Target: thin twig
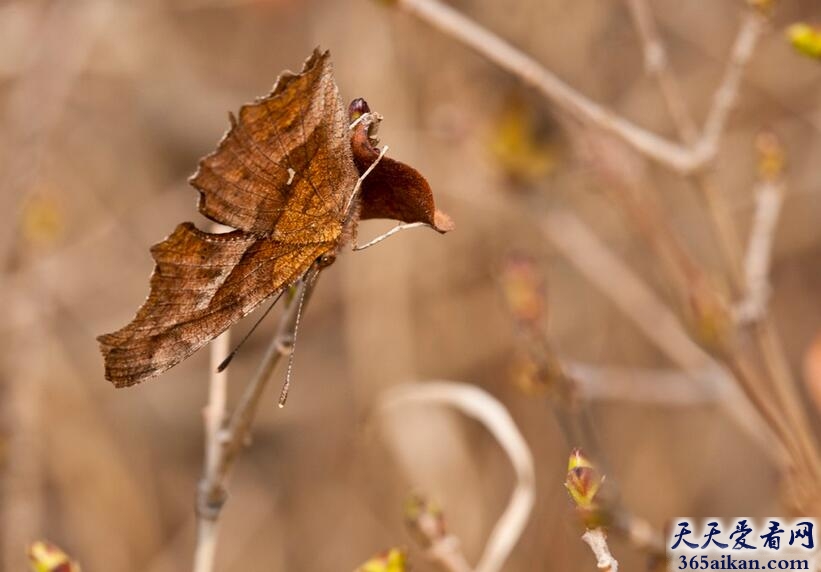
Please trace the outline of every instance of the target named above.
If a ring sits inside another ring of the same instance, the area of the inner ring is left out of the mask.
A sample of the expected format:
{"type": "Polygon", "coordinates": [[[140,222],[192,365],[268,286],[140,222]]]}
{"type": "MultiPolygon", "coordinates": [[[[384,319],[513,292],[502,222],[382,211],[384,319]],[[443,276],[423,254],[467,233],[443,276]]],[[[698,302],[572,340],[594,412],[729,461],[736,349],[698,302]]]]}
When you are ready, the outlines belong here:
{"type": "Polygon", "coordinates": [[[616,207],[622,210],[656,255],[678,293],[681,308],[687,313],[692,314],[693,301],[711,296],[710,302],[716,309],[722,305],[713,288],[704,288],[709,282],[707,273],[674,231],[664,210],[653,194],[647,190],[647,176],[643,158],[632,150],[620,144],[612,137],[590,129],[576,129],[571,134],[571,139],[577,144],[586,162],[592,165],[596,173],[603,179],[602,191],[609,196],[616,207]]]}
{"type": "Polygon", "coordinates": [[[763,181],[756,190],[756,207],[744,265],[746,289],[745,296],[736,307],[736,318],[743,323],[749,323],[761,319],[767,311],[767,305],[771,290],[769,280],[771,257],[775,233],[785,194],[783,184],[779,181],[763,181]]]}
{"type": "MultiPolygon", "coordinates": [[[[314,264],[300,281],[294,297],[288,305],[280,319],[278,328],[254,377],[246,387],[237,406],[227,420],[222,414],[223,423],[213,436],[209,433],[209,452],[212,445],[216,449],[215,458],[205,457],[208,459],[205,473],[199,487],[197,503],[198,534],[194,572],[210,572],[213,568],[217,524],[227,495],[226,484],[236,459],[246,444],[260,400],[276,366],[282,358],[290,354],[299,303],[294,303],[304,297],[304,303],[308,302],[322,268],[314,264]]],[[[209,409],[221,397],[212,395],[213,401],[209,400],[209,409]]],[[[222,384],[222,380],[216,381],[212,376],[212,383],[222,384]]],[[[215,356],[217,365],[223,355],[215,356]]],[[[222,390],[217,387],[214,392],[218,393],[222,390]]]]}
{"type": "MultiPolygon", "coordinates": [[[[741,80],[764,28],[765,22],[764,17],[757,11],[751,9],[746,12],[736,37],[722,81],[714,96],[713,101],[704,126],[700,143],[708,154],[715,158],[730,114],[737,102],[741,80]]],[[[743,292],[743,277],[741,269],[742,250],[738,229],[727,201],[719,186],[710,174],[700,174],[695,176],[694,180],[704,196],[717,235],[719,247],[722,253],[734,290],[738,293],[743,292]]]]}
{"type": "MultiPolygon", "coordinates": [[[[704,154],[714,160],[718,152],[718,146],[731,112],[737,102],[741,80],[764,28],[764,19],[759,12],[750,9],[745,15],[735,39],[728,64],[713,99],[701,137],[699,135],[682,95],[680,83],[670,67],[665,48],[659,37],[657,27],[646,0],[628,0],[628,5],[637,28],[645,57],[645,66],[649,74],[655,78],[680,137],[685,144],[701,147],[704,154]]],[[[736,286],[740,285],[740,263],[741,249],[731,212],[720,190],[710,174],[704,171],[692,174],[694,182],[706,200],[729,272],[736,286]]]]}
{"type": "MultiPolygon", "coordinates": [[[[671,141],[640,127],[591,100],[564,82],[532,58],[507,42],[462,14],[437,0],[393,0],[397,6],[468,46],[538,90],[549,100],[579,120],[618,136],[646,156],[683,174],[696,173],[715,159],[718,151],[718,144],[736,100],[741,79],[747,63],[750,59],[764,26],[763,16],[754,11],[748,12],[745,16],[733,47],[727,69],[717,90],[701,136],[687,147],[671,141]]],[[[656,69],[662,62],[657,48],[660,43],[650,44],[648,60],[656,69]]],[[[650,38],[657,38],[653,29],[646,30],[650,38]]],[[[647,26],[646,12],[641,25],[647,26]]],[[[676,86],[668,84],[668,89],[672,92],[676,86]]]]}
{"type": "Polygon", "coordinates": [[[587,399],[599,401],[622,401],[631,403],[652,404],[676,407],[687,407],[721,402],[733,395],[730,379],[722,369],[712,365],[705,366],[703,370],[688,372],[677,369],[628,368],[615,366],[602,366],[572,361],[563,363],[568,377],[574,381],[581,395],[587,399]]]}
{"type": "Polygon", "coordinates": [[[542,235],[595,286],[603,292],[645,336],[652,343],[676,365],[686,370],[699,369],[711,362],[709,356],[691,340],[675,315],[657,295],[637,276],[618,259],[584,222],[567,209],[553,209],[545,213],[541,223],[542,235]]]}
{"type": "Polygon", "coordinates": [[[462,550],[459,538],[447,531],[445,524],[445,518],[441,511],[424,499],[415,496],[412,500],[407,516],[407,524],[410,530],[424,548],[428,559],[436,566],[444,572],[473,572],[462,550]]]}
{"type": "MultiPolygon", "coordinates": [[[[227,383],[228,371],[217,371],[221,361],[230,350],[230,330],[222,334],[212,342],[210,350],[210,375],[208,403],[203,412],[205,435],[205,459],[202,482],[214,482],[217,478],[222,450],[221,432],[226,415],[227,383]]],[[[218,530],[218,519],[197,518],[197,540],[194,559],[194,570],[198,572],[213,571],[216,551],[218,530]]]]}
{"type": "MultiPolygon", "coordinates": [[[[767,230],[766,226],[774,226],[781,201],[773,197],[765,199],[763,220],[757,215],[754,224],[753,238],[760,232],[760,242],[751,241],[744,267],[742,267],[742,252],[738,230],[725,197],[709,171],[694,173],[693,180],[705,198],[734,292],[745,296],[739,309],[740,319],[754,316],[752,332],[779,399],[785,409],[784,417],[792,430],[788,440],[797,442],[799,463],[804,459],[811,474],[821,474],[821,463],[801,401],[796,392],[795,383],[766,303],[768,289],[766,278],[771,244],[766,244],[768,236],[771,242],[773,229],[767,230]]],[[[734,42],[730,58],[706,122],[701,143],[707,147],[706,152],[715,156],[729,116],[738,98],[741,80],[765,25],[765,16],[759,11],[750,8],[745,15],[734,42]]],[[[691,143],[692,134],[685,115],[680,112],[684,104],[679,89],[672,89],[677,83],[664,58],[658,58],[665,71],[656,76],[668,107],[684,143],[691,143]]],[[[663,48],[645,0],[629,0],[631,10],[644,47],[646,62],[649,53],[663,48]]],[[[743,373],[749,370],[740,355],[729,356],[728,364],[731,368],[743,373]]],[[[746,391],[758,394],[761,387],[740,380],[746,391]]],[[[761,401],[770,406],[765,396],[761,401]]]]}
{"type": "Polygon", "coordinates": [[[507,42],[462,14],[437,0],[395,0],[396,5],[455,39],[460,41],[541,92],[546,98],[578,120],[593,125],[618,136],[647,156],[681,173],[690,173],[699,169],[712,158],[704,154],[705,146],[686,147],[672,142],[642,128],[617,115],[578,92],[536,61],[507,42]]]}
{"type": "Polygon", "coordinates": [[[498,400],[480,388],[468,384],[443,381],[432,381],[419,384],[400,386],[389,390],[382,400],[382,410],[393,410],[397,407],[412,404],[442,404],[455,408],[464,414],[477,420],[492,434],[509,458],[516,476],[516,484],[508,504],[489,536],[475,572],[498,572],[503,566],[520,537],[532,511],[535,500],[535,475],[532,453],[507,410],[498,400]]]}
{"type": "Polygon", "coordinates": [[[635,547],[651,555],[664,557],[666,550],[665,535],[646,520],[635,515],[625,510],[619,510],[613,516],[613,521],[611,525],[612,531],[621,535],[635,547]]]}
{"type": "Polygon", "coordinates": [[[699,137],[698,129],[681,95],[682,91],[677,78],[671,71],[666,49],[660,38],[656,23],[651,13],[647,0],[626,0],[640,37],[644,56],[645,71],[656,80],[671,116],[684,142],[688,144],[694,144],[699,137]]]}
{"type": "Polygon", "coordinates": [[[597,528],[586,531],[581,538],[589,545],[597,560],[597,567],[604,572],[618,572],[618,563],[611,553],[608,545],[605,531],[601,528],[597,528]]]}
{"type": "Polygon", "coordinates": [[[731,112],[737,103],[740,85],[747,65],[751,60],[756,46],[765,26],[765,19],[758,11],[750,9],[745,12],[731,51],[729,60],[722,80],[714,95],[713,102],[704,125],[699,145],[709,157],[716,157],[720,140],[724,132],[731,112]]]}
{"type": "MultiPolygon", "coordinates": [[[[641,279],[629,268],[574,214],[567,210],[554,209],[545,213],[541,226],[543,236],[631,321],[645,337],[676,365],[689,374],[696,375],[707,366],[724,372],[717,362],[692,341],[676,316],[641,279]]],[[[761,422],[759,415],[734,383],[728,383],[730,395],[720,402],[732,420],[749,435],[761,444],[764,451],[779,461],[783,461],[783,449],[773,446],[775,436],[772,429],[761,422]]]]}

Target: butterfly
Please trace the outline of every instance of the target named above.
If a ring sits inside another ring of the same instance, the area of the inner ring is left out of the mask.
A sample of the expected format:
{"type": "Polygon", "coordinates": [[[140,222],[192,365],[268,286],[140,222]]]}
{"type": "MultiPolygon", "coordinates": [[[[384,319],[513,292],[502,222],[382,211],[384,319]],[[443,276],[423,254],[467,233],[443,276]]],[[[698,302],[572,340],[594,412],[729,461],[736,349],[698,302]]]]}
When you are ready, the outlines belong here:
{"type": "Polygon", "coordinates": [[[189,222],[181,223],[170,236],[150,249],[156,264],[150,282],[150,293],[132,321],[120,330],[97,337],[105,364],[105,377],[118,387],[129,386],[158,375],[179,363],[262,304],[295,284],[312,268],[329,265],[344,247],[355,240],[359,219],[392,218],[409,226],[424,225],[443,233],[453,229],[451,218],[435,208],[432,192],[426,180],[414,168],[385,156],[376,146],[375,131],[381,117],[371,112],[364,99],[355,99],[346,110],[335,81],[329,52],[315,49],[298,74],[283,72],[270,94],[240,108],[237,116],[229,115],[230,127],[214,152],[203,158],[189,182],[199,193],[198,210],[212,221],[236,229],[225,233],[206,233],[189,222]]]}

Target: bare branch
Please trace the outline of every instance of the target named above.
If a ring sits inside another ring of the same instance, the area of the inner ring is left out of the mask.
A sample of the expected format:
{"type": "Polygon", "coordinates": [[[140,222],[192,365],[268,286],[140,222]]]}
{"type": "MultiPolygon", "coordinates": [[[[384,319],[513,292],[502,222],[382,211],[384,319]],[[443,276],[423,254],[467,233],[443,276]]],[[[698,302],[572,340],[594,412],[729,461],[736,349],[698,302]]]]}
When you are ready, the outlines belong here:
{"type": "Polygon", "coordinates": [[[420,544],[425,548],[427,558],[444,572],[473,572],[471,567],[461,549],[461,544],[458,538],[446,531],[444,515],[431,503],[421,497],[413,497],[407,512],[407,524],[414,536],[418,537],[420,544]]]}
{"type": "MultiPolygon", "coordinates": [[[[762,186],[759,190],[757,211],[753,223],[753,232],[745,258],[742,252],[737,226],[723,194],[709,171],[695,173],[693,179],[705,198],[717,235],[718,241],[735,294],[745,295],[735,309],[736,319],[743,324],[753,322],[753,334],[776,391],[787,413],[781,416],[793,427],[784,427],[780,419],[774,418],[773,430],[784,434],[785,444],[792,441],[796,462],[806,462],[810,472],[821,473],[815,445],[806,421],[806,417],[774,325],[768,314],[767,301],[769,293],[768,275],[772,238],[783,198],[783,188],[778,180],[783,163],[782,151],[777,141],[767,136],[763,141],[759,137],[759,151],[770,157],[760,157],[759,170],[764,169],[762,186]]],[[[744,17],[736,37],[723,78],[713,100],[699,145],[704,147],[704,153],[715,156],[730,114],[736,103],[744,70],[750,61],[766,22],[765,14],[761,10],[749,9],[744,17]]],[[[682,113],[683,103],[675,76],[670,71],[663,57],[656,57],[659,67],[656,77],[683,141],[690,143],[690,127],[682,113]]],[[[646,0],[628,0],[645,49],[645,61],[653,58],[653,52],[663,51],[646,0]]],[[[769,416],[770,402],[759,397],[760,388],[749,383],[750,369],[739,362],[740,355],[732,356],[728,364],[737,374],[738,381],[751,398],[759,403],[761,415],[769,416]]]]}
{"type": "Polygon", "coordinates": [[[764,17],[753,9],[746,13],[735,41],[724,76],[717,90],[701,136],[695,138],[695,130],[678,93],[677,85],[666,71],[666,58],[648,10],[640,1],[631,0],[631,8],[644,39],[646,65],[659,78],[666,98],[673,103],[671,110],[677,122],[691,139],[686,146],[670,141],[640,127],[593,101],[571,87],[532,58],[480,25],[438,0],[393,0],[397,6],[471,48],[541,92],[546,98],[578,120],[616,135],[646,156],[682,174],[693,174],[707,166],[717,155],[719,142],[736,101],[742,76],[764,27],[764,17]]]}
{"type": "MultiPolygon", "coordinates": [[[[300,281],[295,295],[280,318],[279,327],[254,377],[246,387],[240,400],[229,419],[225,420],[223,387],[225,374],[212,374],[212,382],[206,419],[208,440],[205,471],[199,488],[197,502],[198,535],[195,556],[195,572],[210,572],[213,568],[218,520],[227,495],[226,484],[234,463],[246,443],[260,400],[276,366],[282,358],[290,354],[299,303],[294,303],[304,296],[304,303],[308,302],[321,269],[315,264],[300,281]],[[217,429],[216,419],[221,421],[217,429]]],[[[225,353],[214,351],[212,369],[216,368],[225,353]]]]}
{"type": "Polygon", "coordinates": [[[767,310],[767,305],[771,290],[769,280],[771,257],[775,233],[785,194],[783,183],[776,181],[763,181],[756,190],[756,207],[744,265],[746,286],[745,296],[736,308],[736,318],[744,324],[762,319],[767,310]]]}
{"type": "MultiPolygon", "coordinates": [[[[222,448],[220,435],[226,414],[227,380],[228,371],[217,372],[222,358],[230,351],[230,330],[222,334],[212,342],[210,350],[210,375],[208,403],[203,412],[205,435],[205,459],[202,482],[213,482],[217,480],[222,448]]],[[[218,530],[218,519],[197,518],[197,540],[194,559],[194,572],[209,572],[214,569],[218,530]]]]}
{"type": "Polygon", "coordinates": [[[601,527],[586,531],[581,538],[589,545],[597,560],[597,565],[598,569],[607,572],[618,572],[618,562],[612,555],[609,549],[605,532],[601,527]]]}
{"type": "Polygon", "coordinates": [[[653,344],[674,363],[684,369],[700,368],[711,361],[708,355],[691,340],[676,316],[656,295],[649,287],[617,258],[610,251],[577,216],[569,211],[554,209],[546,213],[541,224],[542,233],[582,274],[611,299],[645,336],[653,344]]]}
{"type": "Polygon", "coordinates": [[[507,42],[450,7],[436,0],[396,0],[396,5],[446,34],[463,43],[541,92],[545,97],[580,121],[594,125],[621,138],[647,156],[679,172],[686,173],[696,171],[710,159],[697,148],[689,149],[661,137],[640,127],[617,115],[575,90],[532,58],[517,49],[507,42]]]}
{"type": "Polygon", "coordinates": [[[623,509],[616,512],[613,516],[612,531],[621,535],[626,539],[635,547],[652,555],[659,556],[664,556],[666,552],[666,545],[663,533],[655,528],[647,521],[623,509]]]}
{"type": "Polygon", "coordinates": [[[706,119],[701,138],[697,146],[705,154],[714,158],[718,150],[718,145],[723,134],[730,114],[737,102],[741,81],[747,65],[751,59],[758,41],[763,31],[765,23],[764,17],[758,12],[754,10],[748,10],[745,14],[733,45],[728,63],[722,80],[714,96],[712,106],[706,119]]]}
{"type": "Polygon", "coordinates": [[[440,404],[452,407],[482,423],[495,438],[507,455],[514,469],[516,477],[516,484],[508,505],[491,532],[475,572],[499,572],[521,535],[532,511],[535,499],[535,477],[532,453],[507,410],[498,400],[480,388],[468,384],[443,381],[431,381],[420,384],[399,386],[388,391],[382,399],[382,411],[410,404],[440,404]]]}
{"type": "MultiPolygon", "coordinates": [[[[546,213],[541,225],[543,236],[603,294],[611,300],[619,309],[644,335],[648,341],[654,345],[676,365],[686,372],[697,372],[708,366],[729,375],[721,366],[692,341],[676,316],[656,295],[653,291],[601,242],[591,230],[572,212],[556,209],[546,213]]],[[[728,378],[730,397],[720,402],[732,420],[749,435],[762,445],[762,450],[777,460],[783,460],[784,450],[772,444],[776,443],[774,431],[763,422],[750,402],[728,378]]]]}
{"type": "Polygon", "coordinates": [[[687,108],[681,94],[681,87],[676,77],[671,71],[666,49],[660,38],[655,20],[651,13],[647,0],[626,0],[640,37],[644,56],[644,62],[647,73],[655,79],[658,84],[672,118],[683,141],[688,144],[694,144],[698,138],[698,129],[687,108]]]}
{"type": "MultiPolygon", "coordinates": [[[[752,11],[746,15],[736,39],[733,55],[714,98],[712,107],[708,114],[710,130],[705,130],[704,136],[700,140],[698,130],[683,98],[680,83],[670,67],[665,48],[659,36],[656,24],[646,0],[627,0],[642,43],[645,57],[645,66],[649,74],[655,78],[680,137],[688,145],[705,145],[709,148],[704,151],[714,159],[718,151],[718,142],[726,126],[726,122],[738,96],[738,89],[744,69],[751,57],[763,25],[756,24],[762,19],[760,13],[752,11]]],[[[694,182],[704,196],[731,279],[738,291],[741,278],[740,267],[741,249],[735,222],[726,200],[709,172],[702,171],[691,174],[694,182]]]]}
{"type": "Polygon", "coordinates": [[[605,401],[613,400],[684,407],[720,402],[732,395],[730,380],[724,371],[713,365],[705,366],[703,370],[690,372],[677,369],[629,368],[614,366],[601,366],[579,362],[563,362],[567,374],[576,384],[583,396],[589,399],[605,401]]]}

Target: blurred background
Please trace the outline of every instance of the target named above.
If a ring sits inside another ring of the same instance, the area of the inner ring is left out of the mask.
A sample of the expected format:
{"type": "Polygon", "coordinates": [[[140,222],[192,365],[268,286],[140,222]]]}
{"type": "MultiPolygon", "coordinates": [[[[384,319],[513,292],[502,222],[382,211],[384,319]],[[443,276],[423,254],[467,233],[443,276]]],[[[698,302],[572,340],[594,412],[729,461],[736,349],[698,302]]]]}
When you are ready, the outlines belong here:
{"type": "MultiPolygon", "coordinates": [[[[344,100],[362,96],[385,117],[379,134],[393,156],[419,168],[434,189],[438,207],[452,216],[457,230],[444,236],[428,230],[408,231],[364,252],[346,253],[324,274],[302,323],[288,407],[275,407],[281,369],[262,404],[251,444],[237,464],[223,516],[217,569],[348,571],[387,546],[405,546],[417,570],[432,569],[403,526],[403,500],[415,489],[438,501],[470,561],[475,561],[515,481],[505,455],[481,426],[447,410],[413,408],[376,423],[375,410],[381,391],[401,383],[447,379],[479,385],[506,404],[536,460],[537,498],[533,516],[509,562],[507,570],[593,570],[594,564],[563,486],[569,446],[557,424],[551,392],[522,392],[515,367],[523,345],[500,291],[500,272],[511,252],[528,255],[546,286],[546,332],[561,359],[600,371],[667,370],[674,365],[543,230],[558,213],[592,233],[666,302],[675,298],[655,255],[578,155],[559,114],[516,79],[409,15],[368,0],[6,0],[0,3],[0,257],[3,302],[0,402],[0,569],[24,570],[26,543],[45,537],[66,549],[88,570],[162,572],[189,569],[194,545],[194,497],[203,462],[202,409],[207,399],[208,349],[156,379],[119,391],[105,380],[95,336],[126,324],[145,297],[153,264],[148,249],[187,219],[207,228],[186,179],[228,126],[227,112],[267,92],[282,69],[298,70],[315,45],[330,49],[344,100]]],[[[749,68],[713,174],[745,238],[755,209],[756,134],[765,127],[779,135],[787,157],[786,196],[773,252],[773,310],[793,371],[799,375],[821,320],[821,111],[819,63],[795,54],[782,33],[792,21],[821,19],[814,0],[782,0],[749,68]]],[[[760,439],[730,419],[710,381],[685,388],[686,398],[647,397],[628,387],[591,393],[589,408],[611,480],[618,484],[624,506],[660,529],[674,515],[778,515],[779,474],[760,439]]],[[[620,0],[457,0],[452,5],[523,49],[583,93],[652,131],[675,139],[675,131],[655,83],[644,71],[642,49],[627,8],[620,0]]],[[[744,2],[653,0],[651,6],[692,114],[701,125],[723,71],[744,2]]],[[[719,282],[725,273],[702,199],[682,178],[648,164],[649,187],[688,248],[719,282]]],[[[232,399],[253,373],[276,325],[269,317],[228,370],[232,399]]],[[[612,544],[626,570],[643,566],[647,556],[616,537],[612,544]]],[[[376,236],[393,225],[379,220],[361,225],[360,237],[376,236]]]]}

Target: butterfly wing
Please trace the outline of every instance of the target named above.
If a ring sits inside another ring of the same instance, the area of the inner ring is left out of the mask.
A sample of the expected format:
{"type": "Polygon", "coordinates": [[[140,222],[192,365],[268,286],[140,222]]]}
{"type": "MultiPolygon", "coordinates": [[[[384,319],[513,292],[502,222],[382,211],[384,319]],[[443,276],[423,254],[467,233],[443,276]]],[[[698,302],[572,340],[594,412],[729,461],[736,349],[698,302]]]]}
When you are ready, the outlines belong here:
{"type": "Polygon", "coordinates": [[[200,191],[199,209],[206,217],[239,230],[219,235],[198,231],[190,222],[179,226],[169,238],[151,249],[156,262],[149,297],[130,324],[116,332],[98,337],[105,360],[107,378],[119,386],[130,385],[158,374],[177,364],[257,307],[262,301],[299,279],[319,256],[336,248],[341,236],[347,206],[358,178],[351,151],[347,116],[333,77],[329,53],[315,50],[300,74],[282,73],[270,95],[242,107],[215,152],[202,159],[190,183],[200,191]]]}
{"type": "Polygon", "coordinates": [[[199,210],[208,218],[231,227],[260,235],[273,234],[281,241],[336,240],[345,210],[358,178],[351,151],[347,115],[334,80],[329,53],[315,50],[299,75],[282,74],[269,95],[241,108],[237,118],[231,115],[231,126],[215,152],[204,157],[190,183],[201,192],[199,210]]]}
{"type": "Polygon", "coordinates": [[[116,332],[100,336],[98,340],[104,357],[106,378],[119,387],[128,386],[157,375],[180,362],[250,312],[266,299],[299,279],[319,256],[334,248],[334,243],[319,242],[299,245],[281,242],[269,237],[261,238],[239,230],[224,234],[211,234],[196,229],[192,223],[183,223],[165,240],[151,248],[156,264],[151,280],[150,294],[132,322],[116,332]]]}

